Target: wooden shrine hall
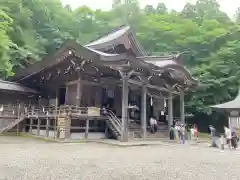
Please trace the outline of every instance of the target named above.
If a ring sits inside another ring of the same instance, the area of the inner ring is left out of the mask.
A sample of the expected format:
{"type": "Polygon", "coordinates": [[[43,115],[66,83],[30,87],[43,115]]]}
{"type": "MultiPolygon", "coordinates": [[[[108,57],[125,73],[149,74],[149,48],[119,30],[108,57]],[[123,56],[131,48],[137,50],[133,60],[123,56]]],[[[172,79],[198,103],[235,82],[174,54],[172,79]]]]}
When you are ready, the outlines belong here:
{"type": "MultiPolygon", "coordinates": [[[[172,125],[174,116],[173,111],[173,98],[180,95],[180,121],[184,122],[185,113],[184,110],[184,94],[190,91],[198,85],[198,81],[192,77],[190,73],[184,66],[183,61],[185,53],[163,56],[150,56],[146,53],[138,42],[132,29],[128,26],[122,26],[117,29],[98,39],[88,44],[83,46],[71,40],[66,41],[53,55],[49,55],[42,60],[25,68],[9,79],[10,82],[3,81],[2,83],[14,83],[15,89],[8,88],[4,90],[0,89],[1,97],[4,96],[4,100],[0,100],[1,107],[0,118],[0,131],[3,132],[11,130],[26,131],[41,136],[45,136],[57,138],[77,138],[77,134],[82,134],[81,138],[89,138],[92,134],[101,133],[105,135],[101,137],[112,137],[126,142],[130,137],[147,138],[148,134],[148,125],[150,116],[155,116],[158,120],[165,113],[167,120],[168,128],[172,125]],[[14,97],[10,95],[14,93],[14,97]]],[[[99,136],[92,138],[101,138],[99,136]]]]}

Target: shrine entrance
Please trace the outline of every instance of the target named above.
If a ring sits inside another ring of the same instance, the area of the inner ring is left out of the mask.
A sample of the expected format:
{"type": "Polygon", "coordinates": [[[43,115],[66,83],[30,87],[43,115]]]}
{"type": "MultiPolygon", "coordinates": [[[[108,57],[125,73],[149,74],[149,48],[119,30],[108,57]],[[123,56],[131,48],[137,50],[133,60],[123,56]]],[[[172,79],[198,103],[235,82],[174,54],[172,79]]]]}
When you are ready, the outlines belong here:
{"type": "Polygon", "coordinates": [[[103,97],[102,100],[102,106],[104,106],[108,109],[109,109],[113,110],[114,108],[114,97],[115,95],[114,90],[110,89],[104,89],[102,97],[103,97]]]}
{"type": "Polygon", "coordinates": [[[58,93],[58,97],[59,101],[58,106],[64,105],[66,102],[66,86],[63,86],[59,88],[58,93]]]}

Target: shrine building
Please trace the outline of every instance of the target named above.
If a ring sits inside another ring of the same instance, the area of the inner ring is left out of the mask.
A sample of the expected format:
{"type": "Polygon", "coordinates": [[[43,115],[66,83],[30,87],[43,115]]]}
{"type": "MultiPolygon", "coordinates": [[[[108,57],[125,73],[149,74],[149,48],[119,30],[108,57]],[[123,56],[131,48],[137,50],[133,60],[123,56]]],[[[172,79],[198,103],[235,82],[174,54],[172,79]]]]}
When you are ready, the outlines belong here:
{"type": "Polygon", "coordinates": [[[117,29],[98,39],[86,45],[81,45],[72,40],[68,40],[53,54],[46,56],[43,60],[31,65],[20,71],[6,81],[0,81],[0,132],[13,131],[21,132],[23,131],[40,136],[68,139],[97,138],[114,138],[123,141],[127,141],[131,138],[141,138],[146,139],[149,135],[149,119],[152,115],[157,119],[162,126],[166,125],[168,130],[172,124],[174,119],[173,108],[173,99],[180,96],[180,112],[179,123],[185,123],[184,95],[195,88],[198,84],[197,80],[193,78],[188,70],[184,65],[185,52],[163,56],[150,56],[144,50],[137,40],[134,31],[128,26],[122,26],[117,29]],[[100,111],[104,108],[104,112],[100,111]]]}

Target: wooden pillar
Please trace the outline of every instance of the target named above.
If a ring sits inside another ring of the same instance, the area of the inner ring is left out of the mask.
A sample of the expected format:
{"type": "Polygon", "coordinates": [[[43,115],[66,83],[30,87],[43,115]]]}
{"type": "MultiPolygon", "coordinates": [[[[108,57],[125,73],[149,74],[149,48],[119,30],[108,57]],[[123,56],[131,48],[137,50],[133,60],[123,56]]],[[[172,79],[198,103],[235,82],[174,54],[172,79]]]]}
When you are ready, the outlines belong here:
{"type": "Polygon", "coordinates": [[[181,92],[180,95],[180,119],[181,123],[185,124],[185,109],[184,96],[184,92],[181,92]]]}
{"type": "Polygon", "coordinates": [[[40,125],[41,121],[39,117],[37,120],[38,121],[37,124],[37,136],[41,135],[40,134],[40,125]]]}
{"type": "Polygon", "coordinates": [[[69,99],[68,95],[69,97],[69,91],[68,84],[66,84],[66,88],[65,97],[65,105],[68,105],[69,99]]]}
{"type": "Polygon", "coordinates": [[[147,115],[146,110],[147,106],[146,108],[147,105],[146,100],[147,90],[146,86],[142,86],[141,99],[141,122],[142,136],[145,140],[146,139],[147,133],[147,115]]]}
{"type": "Polygon", "coordinates": [[[77,92],[76,101],[76,105],[79,106],[81,105],[81,80],[79,77],[77,84],[77,92]]]}
{"type": "Polygon", "coordinates": [[[66,115],[68,116],[65,118],[65,139],[67,139],[71,138],[71,119],[70,115],[66,115]]]}
{"type": "MultiPolygon", "coordinates": [[[[21,116],[21,105],[19,101],[18,108],[18,120],[20,120],[21,116]]],[[[19,134],[19,123],[17,123],[17,137],[19,134]]]]}
{"type": "Polygon", "coordinates": [[[173,105],[172,92],[169,92],[168,101],[168,125],[169,131],[173,123],[173,105]]]}
{"type": "Polygon", "coordinates": [[[122,72],[122,119],[121,136],[121,141],[126,142],[128,141],[128,80],[129,78],[128,73],[122,72]]]}
{"type": "Polygon", "coordinates": [[[85,138],[88,139],[89,129],[89,119],[86,119],[86,125],[85,134],[85,138]]]}
{"type": "Polygon", "coordinates": [[[58,103],[59,105],[58,100],[58,89],[56,89],[56,93],[55,106],[55,112],[54,117],[55,115],[54,120],[55,118],[54,125],[54,139],[57,139],[57,125],[58,111],[58,103]]]}
{"type": "Polygon", "coordinates": [[[49,130],[50,120],[48,116],[48,111],[47,113],[46,126],[46,137],[49,137],[49,130]]]}

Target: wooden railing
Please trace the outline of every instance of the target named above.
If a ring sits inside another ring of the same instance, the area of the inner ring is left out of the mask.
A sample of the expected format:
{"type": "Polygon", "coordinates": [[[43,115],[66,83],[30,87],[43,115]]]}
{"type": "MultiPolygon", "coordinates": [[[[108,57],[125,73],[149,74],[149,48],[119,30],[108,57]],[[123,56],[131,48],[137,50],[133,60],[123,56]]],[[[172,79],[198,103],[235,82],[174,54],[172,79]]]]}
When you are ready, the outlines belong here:
{"type": "Polygon", "coordinates": [[[16,118],[20,116],[33,117],[46,117],[44,116],[53,117],[59,117],[68,115],[69,116],[100,116],[100,110],[99,108],[91,107],[82,107],[70,105],[66,105],[58,107],[52,106],[42,106],[42,107],[31,105],[21,105],[18,104],[14,105],[0,105],[0,117],[4,118],[13,117],[11,118],[16,118]]]}
{"type": "Polygon", "coordinates": [[[0,117],[11,118],[17,118],[18,116],[18,114],[20,110],[18,105],[0,105],[0,117]]]}

